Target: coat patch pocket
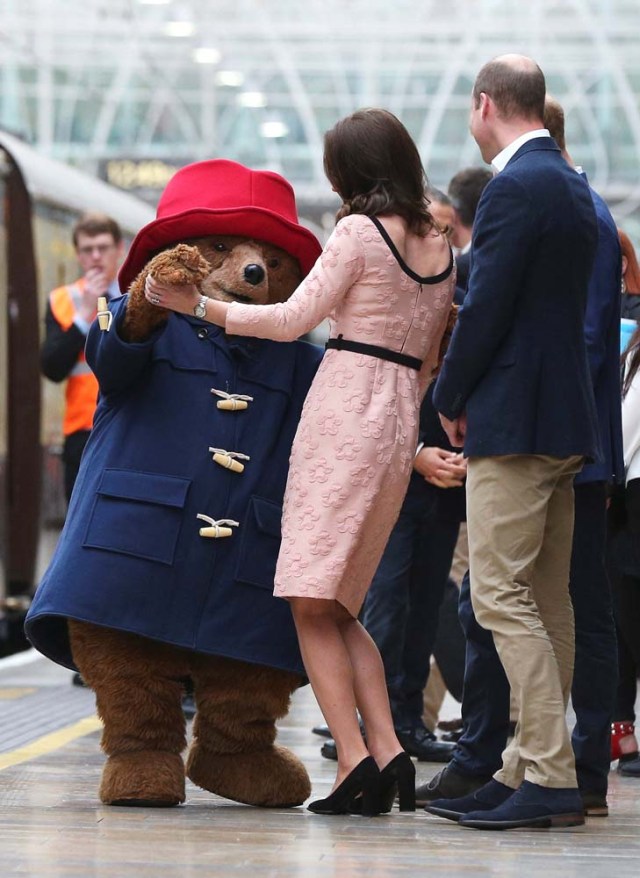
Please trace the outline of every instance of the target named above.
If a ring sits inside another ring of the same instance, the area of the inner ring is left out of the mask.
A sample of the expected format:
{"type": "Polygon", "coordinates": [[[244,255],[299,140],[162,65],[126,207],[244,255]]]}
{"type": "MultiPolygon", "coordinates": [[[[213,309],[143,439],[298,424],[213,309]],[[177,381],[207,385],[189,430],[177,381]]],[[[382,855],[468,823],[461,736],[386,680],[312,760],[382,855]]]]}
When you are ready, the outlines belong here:
{"type": "Polygon", "coordinates": [[[190,480],[176,477],[128,470],[106,469],[102,475],[87,528],[84,546],[123,554],[146,559],[169,565],[173,563],[178,538],[183,518],[183,512],[190,480]]]}
{"type": "Polygon", "coordinates": [[[236,581],[260,587],[272,591],[274,584],[275,569],[281,541],[281,529],[282,505],[253,495],[250,501],[245,519],[242,523],[242,537],[236,574],[236,581]]]}

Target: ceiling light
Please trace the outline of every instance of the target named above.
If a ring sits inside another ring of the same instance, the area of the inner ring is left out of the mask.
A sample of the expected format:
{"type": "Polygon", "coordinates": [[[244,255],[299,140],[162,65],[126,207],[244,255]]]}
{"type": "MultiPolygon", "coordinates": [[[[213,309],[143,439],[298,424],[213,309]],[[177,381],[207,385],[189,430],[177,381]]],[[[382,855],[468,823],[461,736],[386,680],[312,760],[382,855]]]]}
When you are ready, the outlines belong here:
{"type": "Polygon", "coordinates": [[[289,131],[288,127],[283,121],[266,121],[260,125],[260,132],[263,137],[268,138],[278,138],[285,137],[289,131]]]}
{"type": "Polygon", "coordinates": [[[239,94],[237,99],[240,106],[255,108],[261,108],[266,106],[266,99],[263,93],[258,91],[248,91],[239,94]]]}
{"type": "Polygon", "coordinates": [[[193,50],[192,56],[194,61],[201,64],[217,64],[221,59],[221,54],[219,50],[213,47],[200,47],[193,50]]]}
{"type": "Polygon", "coordinates": [[[240,87],[244,82],[244,74],[239,71],[227,70],[216,71],[215,78],[216,84],[220,86],[235,87],[240,87]]]}
{"type": "Polygon", "coordinates": [[[171,37],[188,37],[193,35],[195,31],[195,27],[193,23],[189,21],[167,21],[164,26],[164,34],[171,37]]]}

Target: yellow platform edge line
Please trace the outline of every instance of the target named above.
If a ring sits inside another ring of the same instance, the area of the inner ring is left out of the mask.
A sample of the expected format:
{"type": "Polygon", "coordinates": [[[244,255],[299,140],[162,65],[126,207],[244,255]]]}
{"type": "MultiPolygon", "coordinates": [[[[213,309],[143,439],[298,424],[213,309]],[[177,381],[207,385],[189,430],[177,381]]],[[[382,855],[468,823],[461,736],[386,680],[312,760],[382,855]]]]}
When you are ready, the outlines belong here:
{"type": "Polygon", "coordinates": [[[103,725],[95,714],[82,719],[71,725],[46,735],[24,746],[12,751],[0,754],[0,771],[12,766],[31,760],[55,751],[75,740],[101,729],[103,725]]]}

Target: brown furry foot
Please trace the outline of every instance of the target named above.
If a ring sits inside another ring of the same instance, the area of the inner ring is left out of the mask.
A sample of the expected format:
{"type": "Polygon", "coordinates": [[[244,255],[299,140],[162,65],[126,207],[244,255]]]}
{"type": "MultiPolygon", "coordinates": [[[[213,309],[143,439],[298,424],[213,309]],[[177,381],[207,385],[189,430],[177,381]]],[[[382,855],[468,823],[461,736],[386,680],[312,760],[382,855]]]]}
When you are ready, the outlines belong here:
{"type": "Polygon", "coordinates": [[[181,757],[170,753],[150,751],[135,751],[109,757],[104,769],[100,791],[100,798],[103,803],[109,805],[118,805],[156,807],[168,807],[180,804],[185,801],[185,788],[184,765],[181,757]]]}
{"type": "Polygon", "coordinates": [[[207,752],[202,745],[194,740],[187,763],[187,775],[197,786],[222,797],[245,804],[266,807],[292,807],[300,805],[308,798],[311,792],[309,777],[301,761],[289,750],[276,746],[255,752],[223,755],[207,752]]]}

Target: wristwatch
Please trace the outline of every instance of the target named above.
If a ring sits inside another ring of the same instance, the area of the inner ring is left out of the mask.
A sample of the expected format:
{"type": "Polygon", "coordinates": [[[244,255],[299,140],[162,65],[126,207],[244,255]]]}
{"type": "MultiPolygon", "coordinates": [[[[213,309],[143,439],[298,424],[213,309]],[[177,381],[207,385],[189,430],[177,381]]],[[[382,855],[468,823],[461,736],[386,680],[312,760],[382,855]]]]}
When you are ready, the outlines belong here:
{"type": "Polygon", "coordinates": [[[199,300],[197,304],[193,307],[193,313],[196,318],[203,319],[206,317],[206,304],[208,300],[207,296],[202,295],[199,300]]]}

